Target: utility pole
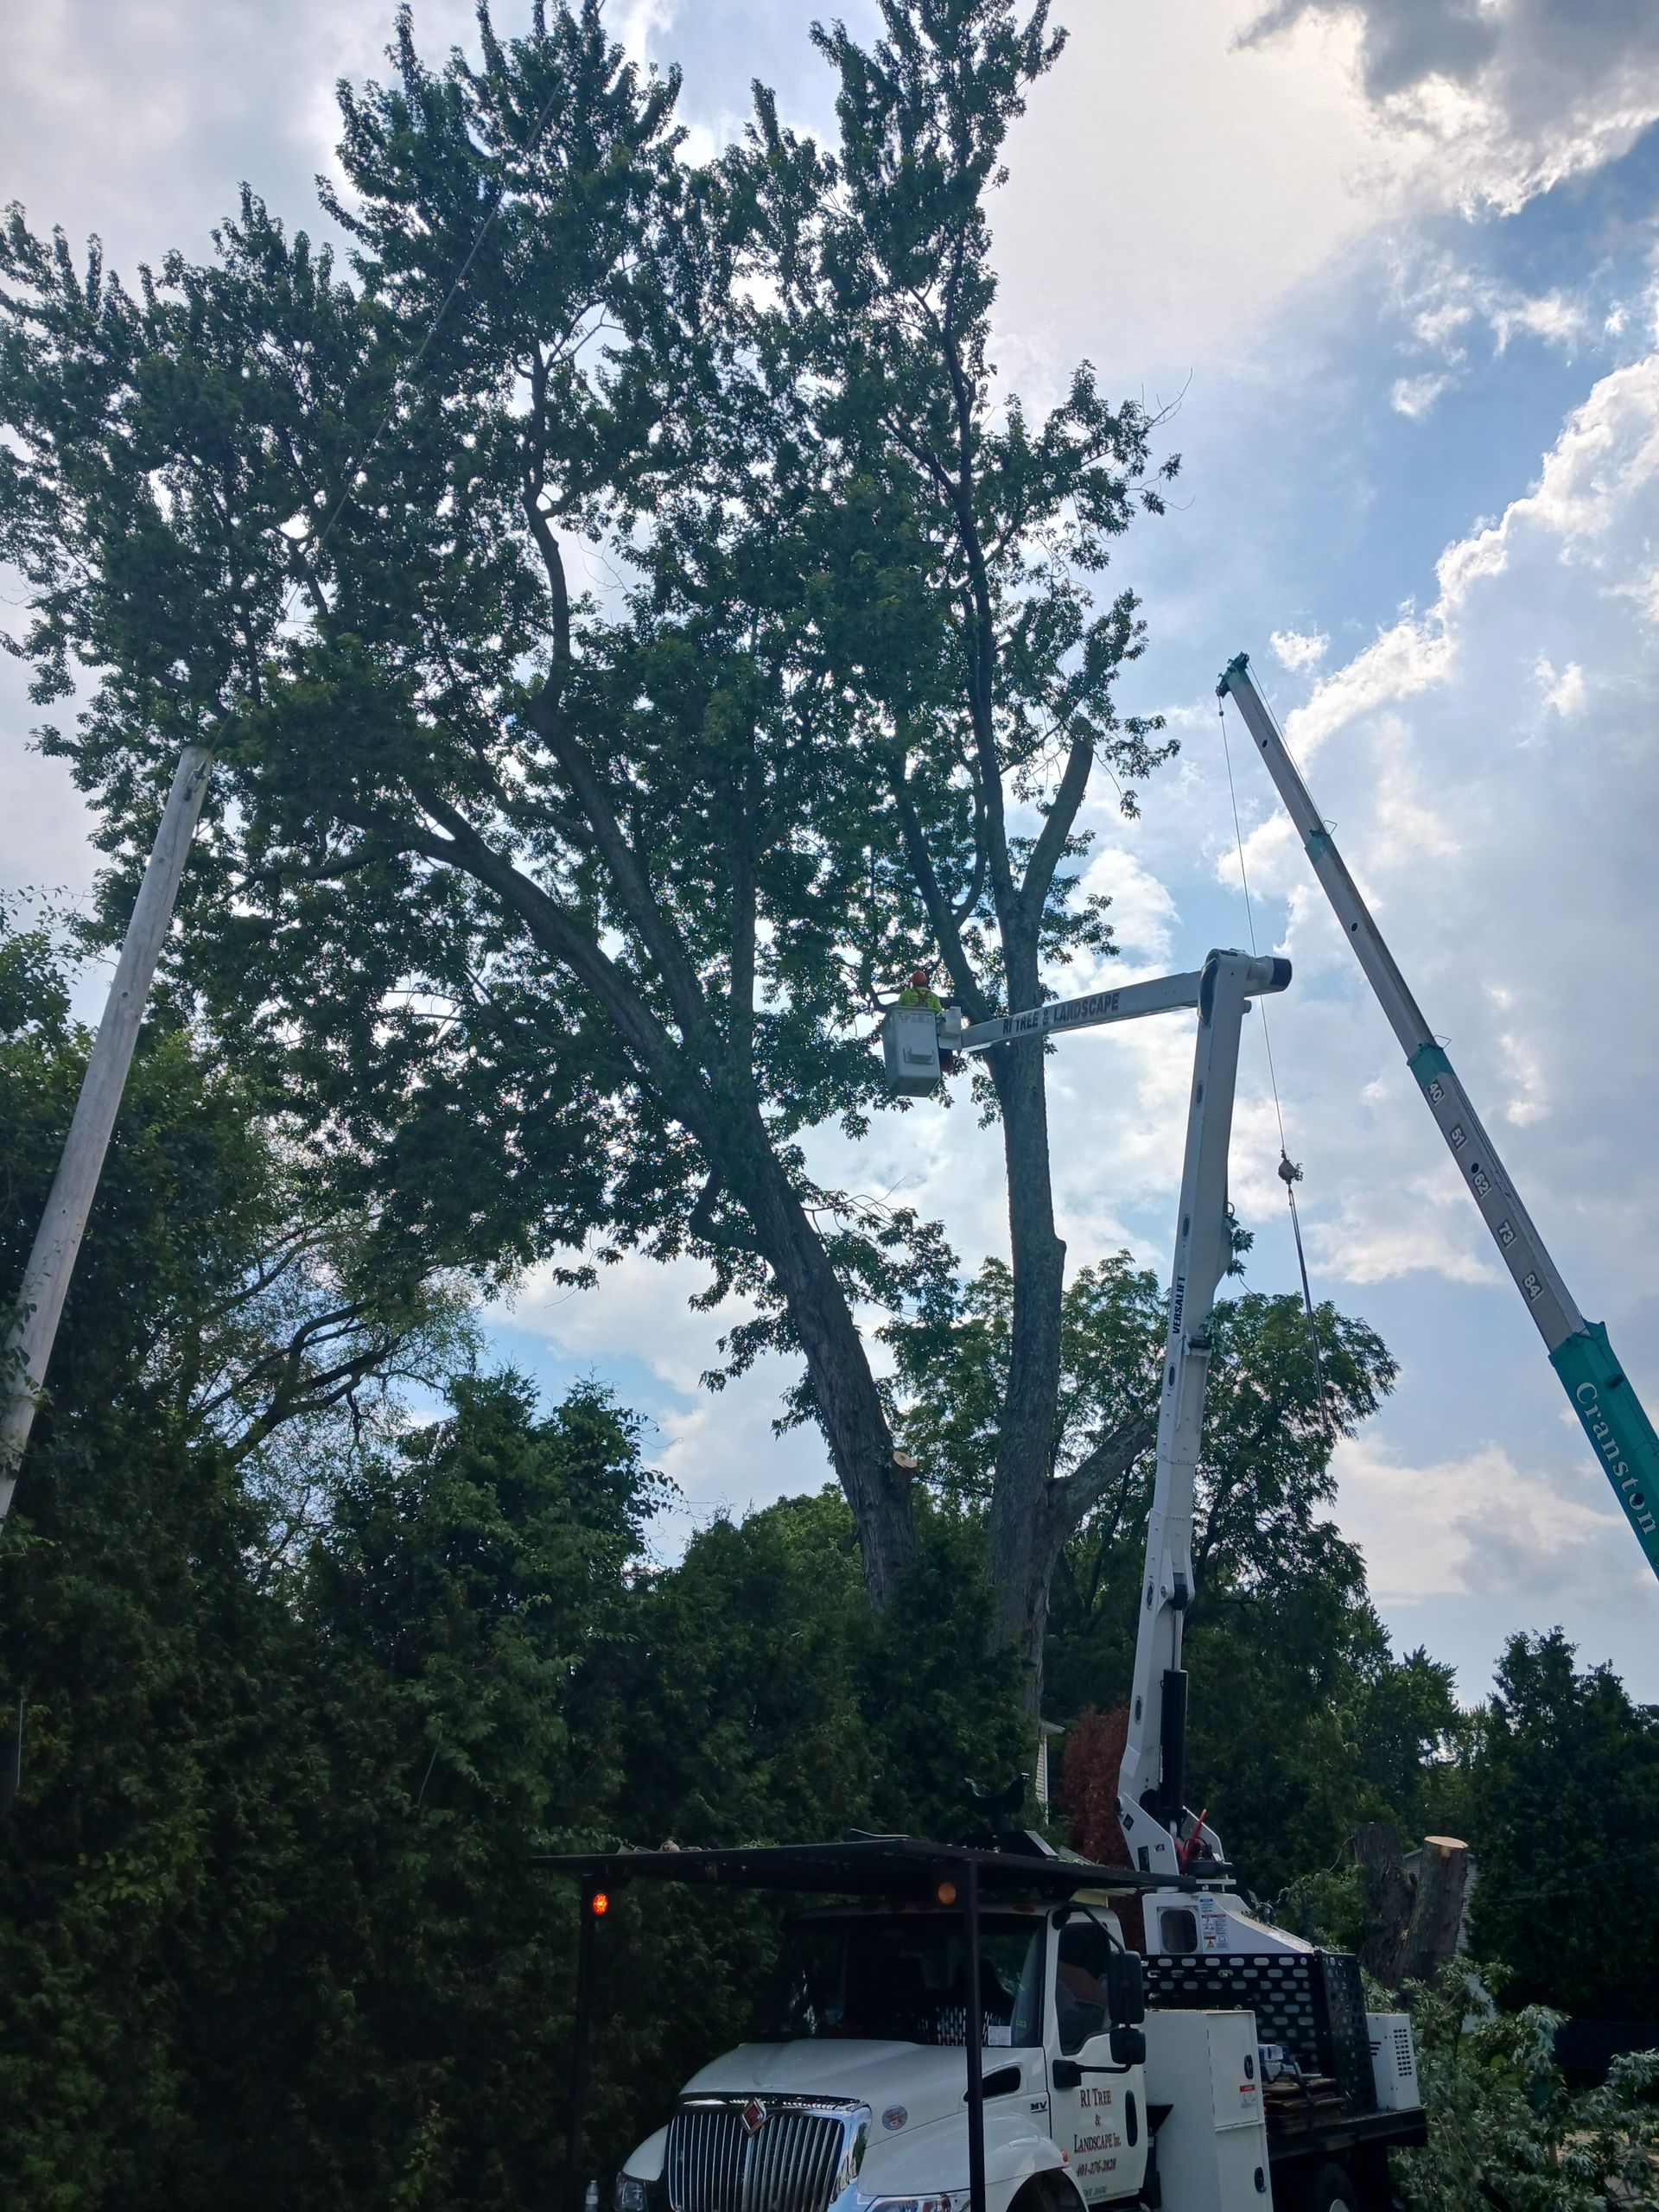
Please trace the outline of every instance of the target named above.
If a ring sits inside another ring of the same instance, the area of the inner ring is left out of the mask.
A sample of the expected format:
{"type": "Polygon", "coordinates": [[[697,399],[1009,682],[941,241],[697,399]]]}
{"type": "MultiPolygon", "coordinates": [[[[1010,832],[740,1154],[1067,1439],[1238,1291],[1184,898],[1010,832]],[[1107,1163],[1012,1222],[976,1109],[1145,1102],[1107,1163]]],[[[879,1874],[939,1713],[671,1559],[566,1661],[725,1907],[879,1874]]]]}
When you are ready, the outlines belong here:
{"type": "Polygon", "coordinates": [[[67,1293],[105,1160],[159,957],[168,932],[184,868],[211,778],[214,755],[208,747],[192,744],[181,754],[126,933],[108,1001],[86,1067],[73,1118],[29,1262],[4,1349],[3,1414],[0,1414],[0,1524],[5,1518],[45,1378],[67,1293]]]}

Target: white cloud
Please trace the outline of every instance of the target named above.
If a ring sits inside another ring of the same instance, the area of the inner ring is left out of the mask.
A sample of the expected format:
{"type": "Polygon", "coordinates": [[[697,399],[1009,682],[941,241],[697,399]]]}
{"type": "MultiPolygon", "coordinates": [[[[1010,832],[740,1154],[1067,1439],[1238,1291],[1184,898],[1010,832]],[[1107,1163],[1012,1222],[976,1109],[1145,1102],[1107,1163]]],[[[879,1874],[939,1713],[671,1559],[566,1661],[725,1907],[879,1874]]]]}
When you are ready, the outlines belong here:
{"type": "Polygon", "coordinates": [[[1484,1232],[1478,1218],[1455,1211],[1456,1181],[1449,1173],[1442,1179],[1414,1178],[1408,1184],[1370,1188],[1344,1197],[1335,1217],[1304,1222],[1309,1244],[1322,1274],[1359,1287],[1421,1273],[1433,1274],[1452,1283],[1484,1285],[1507,1280],[1483,1245],[1484,1232]]]}
{"type": "Polygon", "coordinates": [[[1589,315],[1585,304],[1558,290],[1533,298],[1521,294],[1494,297],[1488,310],[1499,353],[1505,349],[1516,333],[1524,333],[1569,349],[1582,338],[1589,324],[1589,315]]]}
{"type": "Polygon", "coordinates": [[[1328,635],[1323,632],[1300,632],[1289,629],[1270,632],[1269,646],[1282,666],[1294,673],[1314,668],[1324,658],[1331,643],[1328,635]]]}
{"type": "Polygon", "coordinates": [[[1426,247],[1419,232],[1409,228],[1387,243],[1382,257],[1390,272],[1394,303],[1403,331],[1400,348],[1407,358],[1427,357],[1424,366],[1402,373],[1392,384],[1389,401],[1394,411],[1414,422],[1427,419],[1444,396],[1502,358],[1517,338],[1528,337],[1571,355],[1592,330],[1612,335],[1609,314],[1592,308],[1590,299],[1556,288],[1535,295],[1499,272],[1439,247],[1426,247]]]}
{"type": "Polygon", "coordinates": [[[834,1478],[823,1442],[816,1428],[793,1430],[780,1438],[773,1433],[773,1422],[785,1389],[792,1376],[789,1362],[769,1357],[743,1380],[717,1393],[703,1393],[685,1408],[665,1410],[657,1416],[658,1445],[652,1461],[675,1484],[683,1503],[681,1510],[692,1527],[702,1525],[718,1514],[735,1517],[783,1496],[817,1489],[834,1478]]]}
{"type": "Polygon", "coordinates": [[[1446,372],[1423,372],[1415,376],[1397,378],[1390,387],[1389,404],[1394,411],[1411,421],[1425,420],[1453,380],[1446,372]]]}
{"type": "Polygon", "coordinates": [[[1273,43],[1294,26],[1342,24],[1357,35],[1357,82],[1382,124],[1435,156],[1455,197],[1511,212],[1536,193],[1618,156],[1659,114],[1659,15],[1648,0],[1602,0],[1592,9],[1580,0],[1274,0],[1246,32],[1247,44],[1273,43]]]}
{"type": "MultiPolygon", "coordinates": [[[[1173,927],[1178,916],[1175,903],[1167,887],[1151,873],[1139,856],[1121,843],[1096,844],[1083,878],[1082,889],[1087,895],[1105,894],[1111,899],[1109,918],[1122,957],[1122,975],[1127,981],[1134,969],[1145,963],[1166,963],[1171,956],[1173,927]]],[[[1077,993],[1095,987],[1095,981],[1079,975],[1074,981],[1077,993]]],[[[1064,988],[1066,996],[1073,994],[1070,981],[1064,988]]],[[[1116,976],[1120,963],[1111,964],[1116,976]]]]}
{"type": "Polygon", "coordinates": [[[690,1258],[659,1263],[627,1254],[617,1263],[601,1268],[593,1289],[575,1292],[556,1284],[547,1267],[532,1268],[508,1304],[513,1325],[540,1337],[569,1357],[582,1358],[620,1345],[636,1348],[664,1382],[678,1392],[696,1391],[701,1376],[717,1360],[716,1338],[749,1310],[734,1304],[729,1314],[713,1315],[693,1311],[690,1300],[708,1282],[708,1270],[690,1258]]]}
{"type": "Polygon", "coordinates": [[[1372,1595],[1389,1611],[1475,1594],[1510,1600],[1510,1618],[1539,1618],[1538,1600],[1557,1607],[1571,1597],[1604,1602],[1611,1592],[1636,1609],[1642,1592],[1626,1590],[1643,1571],[1637,1557],[1634,1573],[1624,1525],[1615,1510],[1589,1503],[1562,1470],[1522,1468],[1501,1446],[1490,1443],[1457,1459],[1413,1465],[1395,1458],[1367,1434],[1344,1444],[1338,1455],[1341,1526],[1364,1552],[1372,1595]]]}
{"type": "Polygon", "coordinates": [[[1583,668],[1575,661],[1569,661],[1559,674],[1547,656],[1540,655],[1534,671],[1546,705],[1560,715],[1569,716],[1578,714],[1586,703],[1586,686],[1583,668]]]}
{"type": "Polygon", "coordinates": [[[1609,587],[1614,595],[1632,601],[1646,621],[1659,627],[1659,565],[1649,566],[1635,576],[1609,587]]]}
{"type": "Polygon", "coordinates": [[[1059,66],[1037,87],[1009,144],[1010,184],[995,206],[1001,324],[1053,372],[1084,353],[1132,388],[1141,377],[1156,379],[1148,398],[1173,401],[1192,367],[1237,352],[1287,296],[1400,204],[1408,163],[1349,86],[1354,38],[1344,25],[1321,28],[1274,50],[1237,51],[1235,39],[1253,12],[1252,0],[1192,0],[1178,9],[1101,4],[1068,10],[1069,47],[1059,66]],[[1110,356],[1098,351],[1102,302],[1109,302],[1110,356]]]}

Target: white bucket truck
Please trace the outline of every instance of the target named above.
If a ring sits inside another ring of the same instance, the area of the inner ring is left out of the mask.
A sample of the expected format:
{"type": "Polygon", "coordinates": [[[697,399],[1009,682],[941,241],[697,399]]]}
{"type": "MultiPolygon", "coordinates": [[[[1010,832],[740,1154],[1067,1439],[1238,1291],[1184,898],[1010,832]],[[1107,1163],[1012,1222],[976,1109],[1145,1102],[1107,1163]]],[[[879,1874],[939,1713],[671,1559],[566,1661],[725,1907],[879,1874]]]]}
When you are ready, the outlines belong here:
{"type": "MultiPolygon", "coordinates": [[[[773,1997],[754,2037],[714,2060],[686,2082],[665,2125],[632,2152],[615,2183],[614,2212],[1070,2212],[1116,2204],[1205,2212],[1389,2212],[1388,2147],[1424,2139],[1409,2025],[1402,2015],[1366,2013],[1357,1962],[1249,1917],[1213,1829],[1185,1806],[1185,1689],[1180,1643],[1192,1581],[1191,1535],[1211,1306],[1230,1251],[1225,1166],[1242,1021],[1250,996],[1286,988],[1289,963],[1223,950],[1199,970],[966,1027],[952,1008],[925,1014],[936,1044],[950,1053],[1017,1049],[1056,1032],[1189,1007],[1199,1014],[1159,1416],[1157,1465],[1118,1814],[1132,1863],[1088,1866],[1026,1834],[987,1850],[900,1838],[731,1851],[615,1852],[551,1861],[583,1884],[565,2212],[581,2212],[588,2014],[597,1934],[614,1890],[634,1879],[760,1887],[837,1899],[789,1922],[773,1997]],[[1119,1910],[1131,1899],[1141,1927],[1132,1948],[1119,1910]]],[[[887,1058],[912,1090],[938,1065],[909,1007],[890,1015],[887,1058]]]]}

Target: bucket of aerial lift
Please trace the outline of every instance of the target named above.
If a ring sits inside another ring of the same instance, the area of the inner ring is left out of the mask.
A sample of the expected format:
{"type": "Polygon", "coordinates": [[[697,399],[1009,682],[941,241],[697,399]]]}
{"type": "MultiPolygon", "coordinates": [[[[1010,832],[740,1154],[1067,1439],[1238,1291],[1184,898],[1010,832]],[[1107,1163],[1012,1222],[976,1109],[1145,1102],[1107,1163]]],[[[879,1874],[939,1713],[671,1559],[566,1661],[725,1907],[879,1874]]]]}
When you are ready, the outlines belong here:
{"type": "Polygon", "coordinates": [[[942,1080],[938,1037],[939,1016],[930,1007],[897,1006],[888,1008],[883,1017],[881,1033],[886,1073],[889,1088],[900,1096],[924,1096],[937,1090],[942,1080]]]}

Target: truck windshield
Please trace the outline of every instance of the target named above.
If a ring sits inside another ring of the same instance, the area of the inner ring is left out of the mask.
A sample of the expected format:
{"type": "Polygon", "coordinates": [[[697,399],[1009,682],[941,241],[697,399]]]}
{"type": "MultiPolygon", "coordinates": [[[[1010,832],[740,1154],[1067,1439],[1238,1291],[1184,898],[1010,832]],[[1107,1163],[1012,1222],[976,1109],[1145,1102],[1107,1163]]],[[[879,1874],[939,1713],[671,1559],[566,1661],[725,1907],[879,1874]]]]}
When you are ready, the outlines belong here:
{"type": "MultiPolygon", "coordinates": [[[[895,1914],[797,1921],[787,1933],[776,1990],[761,2032],[769,2040],[838,2037],[962,2045],[967,2036],[967,1948],[961,1923],[953,1917],[895,1914]]],[[[987,1917],[981,1923],[981,1997],[982,2041],[987,2045],[1040,2046],[1043,1920],[987,1917]]]]}

